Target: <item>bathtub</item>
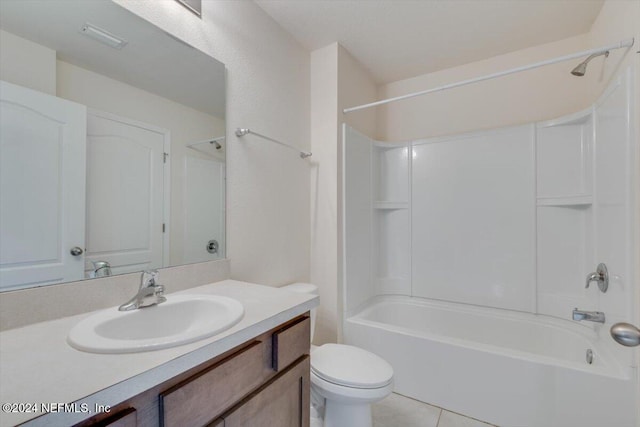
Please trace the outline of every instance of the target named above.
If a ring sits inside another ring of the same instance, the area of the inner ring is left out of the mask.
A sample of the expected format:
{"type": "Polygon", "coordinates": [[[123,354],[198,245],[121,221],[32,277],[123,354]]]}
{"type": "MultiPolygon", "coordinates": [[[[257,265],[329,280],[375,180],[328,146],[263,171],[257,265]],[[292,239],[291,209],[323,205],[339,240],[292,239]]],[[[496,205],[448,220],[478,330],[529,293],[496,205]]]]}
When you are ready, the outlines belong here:
{"type": "Polygon", "coordinates": [[[634,368],[621,366],[608,351],[592,329],[569,321],[530,314],[415,298],[390,296],[376,298],[356,315],[346,318],[344,324],[344,341],[371,351],[386,359],[394,368],[395,381],[394,392],[475,418],[505,427],[634,427],[637,401],[634,368]],[[589,348],[593,354],[592,365],[586,362],[586,353],[589,348]]]}

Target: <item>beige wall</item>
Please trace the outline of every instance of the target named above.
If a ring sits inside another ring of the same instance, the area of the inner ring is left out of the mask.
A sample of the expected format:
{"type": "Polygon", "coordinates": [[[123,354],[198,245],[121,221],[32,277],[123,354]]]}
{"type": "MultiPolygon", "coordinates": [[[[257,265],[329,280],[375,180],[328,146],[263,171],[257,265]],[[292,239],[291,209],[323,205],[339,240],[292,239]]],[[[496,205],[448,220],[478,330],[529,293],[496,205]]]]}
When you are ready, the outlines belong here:
{"type": "Polygon", "coordinates": [[[314,343],[337,342],[342,337],[340,332],[342,305],[341,278],[341,216],[341,177],[342,125],[343,121],[365,133],[375,132],[375,112],[372,110],[348,116],[342,115],[342,109],[347,106],[371,101],[375,99],[377,89],[373,80],[365,69],[339,44],[335,43],[311,53],[311,136],[313,156],[313,166],[311,178],[311,282],[319,286],[320,303],[314,343]]]}
{"type": "MultiPolygon", "coordinates": [[[[548,119],[577,111],[588,106],[587,87],[588,81],[571,75],[570,71],[579,61],[561,63],[445,91],[396,102],[379,108],[377,136],[383,140],[398,141],[513,125],[539,120],[548,119]]],[[[379,99],[388,98],[480,76],[587,49],[588,39],[585,34],[567,39],[518,51],[457,67],[383,85],[379,90],[379,99]]],[[[595,60],[591,65],[595,69],[600,65],[595,60]]]]}
{"type": "Polygon", "coordinates": [[[314,343],[319,345],[328,342],[335,342],[337,338],[337,305],[338,301],[337,284],[338,273],[337,268],[338,255],[337,224],[337,162],[338,148],[337,144],[338,126],[337,116],[338,100],[338,44],[334,44],[311,52],[311,148],[313,152],[310,189],[311,199],[311,243],[310,280],[319,287],[320,303],[317,316],[314,343]]]}
{"type": "Polygon", "coordinates": [[[186,148],[186,144],[225,135],[225,123],[223,119],[201,112],[167,99],[65,62],[58,60],[57,73],[57,95],[92,108],[160,127],[169,130],[171,135],[171,180],[170,265],[179,265],[184,263],[184,250],[183,246],[184,222],[183,213],[184,163],[185,155],[207,158],[207,156],[186,148]]]}
{"type": "Polygon", "coordinates": [[[22,86],[31,88],[52,95],[56,95],[56,52],[48,48],[2,30],[0,30],[0,79],[22,86]]]}
{"type": "Polygon", "coordinates": [[[376,114],[375,109],[364,110],[347,114],[342,113],[343,109],[356,105],[375,101],[376,99],[378,88],[369,72],[344,48],[338,44],[338,95],[339,99],[338,112],[338,119],[340,123],[346,123],[361,132],[370,135],[376,133],[376,114]]]}
{"type": "Polygon", "coordinates": [[[203,18],[199,18],[174,1],[144,2],[129,0],[115,0],[121,5],[224,63],[228,69],[227,92],[227,209],[228,256],[231,260],[231,276],[236,279],[273,285],[309,280],[310,236],[309,162],[302,160],[293,152],[252,136],[235,138],[234,128],[245,127],[295,145],[304,150],[310,150],[309,111],[309,53],[255,4],[249,1],[203,1],[203,18]]]}
{"type": "Polygon", "coordinates": [[[488,74],[579,51],[614,43],[636,36],[636,43],[633,48],[612,51],[608,58],[600,57],[590,61],[587,74],[583,77],[571,76],[570,71],[580,60],[568,61],[500,78],[389,104],[378,109],[378,124],[376,136],[382,139],[396,141],[459,133],[469,131],[513,125],[552,118],[575,112],[587,107],[599,96],[615,73],[634,60],[633,52],[638,50],[640,2],[623,0],[608,0],[604,5],[589,33],[555,42],[533,47],[480,61],[383,85],[379,87],[378,99],[384,99],[488,74]]]}

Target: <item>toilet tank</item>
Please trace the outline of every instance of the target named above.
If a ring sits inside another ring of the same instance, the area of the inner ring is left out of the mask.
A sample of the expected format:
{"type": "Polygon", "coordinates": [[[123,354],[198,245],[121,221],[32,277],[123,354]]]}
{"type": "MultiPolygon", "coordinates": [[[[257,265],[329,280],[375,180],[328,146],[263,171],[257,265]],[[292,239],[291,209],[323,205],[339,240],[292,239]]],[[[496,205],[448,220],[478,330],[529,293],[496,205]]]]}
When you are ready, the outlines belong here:
{"type": "MultiPolygon", "coordinates": [[[[318,286],[308,283],[299,282],[279,287],[282,289],[293,292],[310,294],[314,295],[318,295],[318,286]]],[[[310,315],[311,323],[310,328],[311,342],[313,342],[317,309],[310,309],[310,315]]]]}

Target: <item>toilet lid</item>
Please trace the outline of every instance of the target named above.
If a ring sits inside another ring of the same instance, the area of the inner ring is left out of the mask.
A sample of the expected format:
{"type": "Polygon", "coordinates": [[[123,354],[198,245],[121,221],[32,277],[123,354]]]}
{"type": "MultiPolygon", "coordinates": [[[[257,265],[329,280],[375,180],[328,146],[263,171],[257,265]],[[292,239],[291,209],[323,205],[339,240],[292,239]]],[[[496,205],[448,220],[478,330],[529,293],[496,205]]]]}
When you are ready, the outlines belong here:
{"type": "Polygon", "coordinates": [[[378,356],[362,349],[353,346],[337,344],[325,344],[314,350],[311,356],[311,371],[321,378],[332,383],[349,387],[362,388],[382,388],[391,382],[393,375],[393,370],[390,364],[378,356]]]}
{"type": "Polygon", "coordinates": [[[299,282],[283,286],[280,288],[282,289],[293,292],[313,294],[318,294],[318,287],[314,284],[299,282]]]}

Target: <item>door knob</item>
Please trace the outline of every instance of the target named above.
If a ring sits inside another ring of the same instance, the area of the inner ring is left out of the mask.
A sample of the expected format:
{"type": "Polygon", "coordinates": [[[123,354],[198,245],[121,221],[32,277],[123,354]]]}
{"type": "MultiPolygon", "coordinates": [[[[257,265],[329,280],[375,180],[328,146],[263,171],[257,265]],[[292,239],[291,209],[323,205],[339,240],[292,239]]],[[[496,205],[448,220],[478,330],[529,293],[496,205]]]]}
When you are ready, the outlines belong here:
{"type": "Polygon", "coordinates": [[[76,247],[71,248],[70,253],[73,256],[79,256],[83,254],[83,249],[79,247],[76,246],[76,247]]]}
{"type": "Polygon", "coordinates": [[[611,335],[615,341],[624,346],[631,347],[640,345],[640,329],[636,328],[635,326],[628,323],[616,323],[611,327],[610,331],[611,335]]]}
{"type": "Polygon", "coordinates": [[[601,292],[605,293],[607,291],[609,283],[609,279],[607,267],[604,263],[598,264],[596,272],[592,273],[588,276],[587,276],[585,288],[589,288],[589,286],[592,281],[596,281],[601,292]]]}
{"type": "Polygon", "coordinates": [[[217,241],[215,240],[209,240],[206,247],[208,253],[212,254],[216,254],[218,251],[219,245],[217,241]]]}

